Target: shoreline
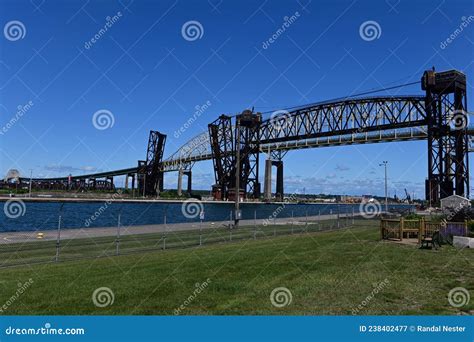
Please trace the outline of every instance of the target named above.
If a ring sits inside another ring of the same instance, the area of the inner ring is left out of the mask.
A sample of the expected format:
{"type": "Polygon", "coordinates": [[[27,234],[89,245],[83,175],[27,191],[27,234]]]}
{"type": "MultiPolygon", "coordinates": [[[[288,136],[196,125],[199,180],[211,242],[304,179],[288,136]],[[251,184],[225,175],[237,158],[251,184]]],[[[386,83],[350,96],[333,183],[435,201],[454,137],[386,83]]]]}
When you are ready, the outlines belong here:
{"type": "MultiPolygon", "coordinates": [[[[49,197],[23,197],[13,196],[15,197],[0,196],[0,202],[17,199],[26,202],[72,202],[70,203],[79,202],[94,202],[129,203],[182,203],[191,198],[181,199],[157,199],[109,198],[93,198],[49,197]]],[[[242,205],[251,204],[272,205],[270,204],[299,205],[361,205],[361,203],[329,202],[307,202],[303,201],[299,202],[289,201],[288,202],[282,201],[272,201],[268,202],[260,201],[244,201],[239,203],[242,205]]],[[[234,201],[206,200],[202,200],[194,199],[194,200],[204,204],[234,204],[234,201]]],[[[389,206],[413,206],[413,204],[399,203],[389,203],[389,206]]]]}
{"type": "MultiPolygon", "coordinates": [[[[129,226],[120,226],[120,236],[173,232],[215,229],[230,231],[229,225],[233,222],[227,221],[202,222],[202,226],[199,222],[186,223],[160,224],[129,226]]],[[[268,218],[260,219],[240,220],[240,226],[244,227],[255,226],[302,225],[309,224],[317,224],[321,221],[324,221],[337,219],[338,214],[330,214],[318,216],[276,218],[269,221],[268,218]]],[[[57,229],[46,229],[42,230],[7,232],[0,232],[0,244],[9,244],[33,242],[48,241],[53,241],[57,239],[57,229]],[[38,237],[40,232],[42,235],[41,239],[38,237]]],[[[78,228],[62,228],[60,232],[61,240],[88,238],[97,237],[113,237],[117,236],[117,226],[112,226],[108,227],[78,228]]],[[[352,214],[339,214],[340,219],[352,219],[352,214]]],[[[355,214],[354,219],[360,218],[360,215],[355,214]]]]}

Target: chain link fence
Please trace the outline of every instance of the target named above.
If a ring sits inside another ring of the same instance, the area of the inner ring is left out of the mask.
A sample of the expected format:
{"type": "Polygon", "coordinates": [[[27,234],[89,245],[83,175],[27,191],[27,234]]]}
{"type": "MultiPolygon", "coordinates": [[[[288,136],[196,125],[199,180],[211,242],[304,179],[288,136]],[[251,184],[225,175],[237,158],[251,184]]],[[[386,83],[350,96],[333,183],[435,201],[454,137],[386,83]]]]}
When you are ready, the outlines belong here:
{"type": "Polygon", "coordinates": [[[64,228],[61,211],[57,218],[57,229],[38,232],[22,232],[2,233],[2,238],[0,245],[0,268],[29,264],[59,262],[91,258],[108,257],[143,252],[204,246],[219,243],[225,243],[243,240],[257,240],[277,237],[285,235],[311,233],[315,232],[337,230],[364,224],[367,220],[360,216],[353,213],[336,214],[299,217],[294,217],[293,212],[290,218],[257,219],[257,211],[254,211],[254,220],[242,220],[238,228],[234,227],[233,222],[232,211],[226,221],[212,222],[197,222],[177,224],[167,224],[165,215],[163,224],[139,226],[122,226],[122,212],[118,214],[116,226],[103,228],[64,228]]]}

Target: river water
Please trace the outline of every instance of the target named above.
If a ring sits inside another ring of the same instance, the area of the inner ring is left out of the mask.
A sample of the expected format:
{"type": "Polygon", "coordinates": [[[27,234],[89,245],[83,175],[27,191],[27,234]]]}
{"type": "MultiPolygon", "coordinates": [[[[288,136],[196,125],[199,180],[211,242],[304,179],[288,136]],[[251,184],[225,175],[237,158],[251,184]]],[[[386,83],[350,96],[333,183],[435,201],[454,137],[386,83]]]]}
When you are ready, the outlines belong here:
{"type": "MultiPolygon", "coordinates": [[[[148,225],[152,224],[198,222],[200,218],[199,212],[204,211],[204,222],[224,221],[229,220],[234,207],[234,203],[191,202],[183,204],[182,202],[64,202],[57,201],[33,202],[28,201],[20,202],[12,202],[0,201],[3,209],[0,213],[0,232],[47,230],[57,229],[59,215],[61,215],[62,228],[76,228],[109,227],[116,226],[120,214],[121,225],[125,226],[148,225]],[[15,203],[18,210],[14,212],[13,203],[15,203]]],[[[241,203],[242,219],[264,219],[275,216],[279,218],[300,217],[344,213],[359,213],[361,209],[361,204],[315,204],[241,203]]],[[[408,209],[411,205],[389,205],[389,208],[408,209]]]]}

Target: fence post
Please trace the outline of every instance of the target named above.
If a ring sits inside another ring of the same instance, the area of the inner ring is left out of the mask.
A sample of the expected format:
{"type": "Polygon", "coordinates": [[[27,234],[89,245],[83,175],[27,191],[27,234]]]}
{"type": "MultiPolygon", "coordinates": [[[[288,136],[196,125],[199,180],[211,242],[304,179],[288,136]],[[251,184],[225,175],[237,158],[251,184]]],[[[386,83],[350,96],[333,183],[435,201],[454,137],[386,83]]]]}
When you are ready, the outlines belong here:
{"type": "Polygon", "coordinates": [[[295,233],[294,232],[294,214],[292,209],[291,214],[291,234],[295,233]]]}
{"type": "Polygon", "coordinates": [[[253,236],[255,241],[256,238],[257,225],[256,220],[256,210],[254,210],[254,233],[253,236]]]}
{"type": "Polygon", "coordinates": [[[199,246],[202,246],[202,219],[200,220],[199,235],[199,246]]]}
{"type": "Polygon", "coordinates": [[[121,217],[121,208],[118,215],[117,227],[116,244],[116,254],[117,256],[121,253],[119,251],[120,239],[120,235],[121,217]]]}
{"type": "Polygon", "coordinates": [[[352,207],[352,227],[354,224],[354,207],[352,207]]]}
{"type": "Polygon", "coordinates": [[[380,224],[380,230],[381,240],[385,239],[384,238],[384,221],[381,217],[380,224]]]}
{"type": "Polygon", "coordinates": [[[404,224],[404,220],[403,216],[400,220],[400,233],[399,231],[400,236],[399,237],[401,242],[403,240],[403,236],[404,224]]]}
{"type": "Polygon", "coordinates": [[[59,261],[60,247],[60,237],[61,227],[62,213],[63,205],[65,204],[61,204],[60,211],[59,210],[58,224],[57,235],[56,248],[56,252],[55,261],[57,262],[59,261]]]}
{"type": "Polygon", "coordinates": [[[338,209],[337,214],[337,227],[339,230],[340,226],[340,204],[338,204],[337,209],[338,209]]]}
{"type": "Polygon", "coordinates": [[[305,232],[307,232],[308,218],[308,214],[306,210],[305,215],[305,232]]]}

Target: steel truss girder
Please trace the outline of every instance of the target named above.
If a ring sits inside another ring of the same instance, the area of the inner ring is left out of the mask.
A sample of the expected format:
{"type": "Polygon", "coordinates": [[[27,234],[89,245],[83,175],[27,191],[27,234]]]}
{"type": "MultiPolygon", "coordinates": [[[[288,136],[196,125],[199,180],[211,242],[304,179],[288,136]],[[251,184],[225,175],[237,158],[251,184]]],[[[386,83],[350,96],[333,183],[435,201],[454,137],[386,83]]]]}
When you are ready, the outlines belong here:
{"type": "Polygon", "coordinates": [[[380,97],[357,99],[351,99],[328,103],[322,103],[312,106],[297,109],[266,120],[262,122],[260,132],[260,143],[264,144],[342,135],[401,128],[422,126],[426,124],[425,98],[418,96],[399,96],[397,97],[380,97]]]}

